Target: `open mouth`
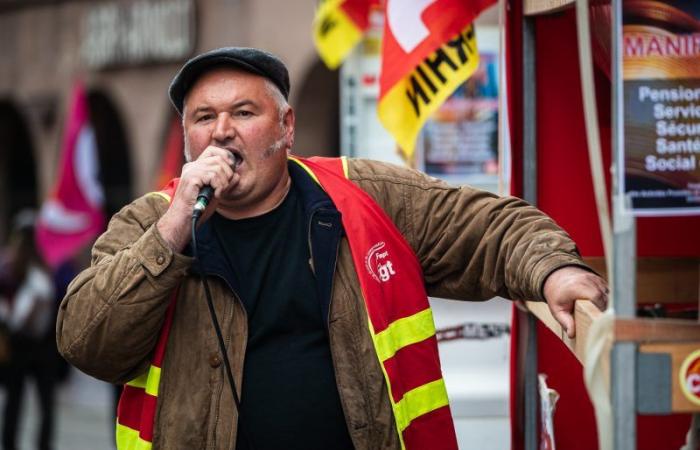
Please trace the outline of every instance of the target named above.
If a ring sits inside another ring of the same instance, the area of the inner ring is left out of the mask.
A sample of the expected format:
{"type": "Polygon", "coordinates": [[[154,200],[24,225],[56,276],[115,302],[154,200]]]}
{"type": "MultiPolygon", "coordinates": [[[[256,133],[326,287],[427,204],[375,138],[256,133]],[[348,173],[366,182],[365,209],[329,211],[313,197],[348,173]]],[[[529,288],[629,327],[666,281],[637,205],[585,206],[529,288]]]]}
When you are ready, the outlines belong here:
{"type": "Polygon", "coordinates": [[[230,150],[234,158],[233,171],[237,170],[239,166],[243,163],[243,158],[241,154],[236,150],[230,150]]]}

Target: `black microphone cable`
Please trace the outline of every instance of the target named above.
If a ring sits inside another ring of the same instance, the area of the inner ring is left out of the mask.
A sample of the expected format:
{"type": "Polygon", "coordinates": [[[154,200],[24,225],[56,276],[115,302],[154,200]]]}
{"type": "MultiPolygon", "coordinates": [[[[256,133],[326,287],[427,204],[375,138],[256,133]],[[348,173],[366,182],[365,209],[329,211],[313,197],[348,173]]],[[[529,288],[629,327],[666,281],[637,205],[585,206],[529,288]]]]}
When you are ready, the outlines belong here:
{"type": "Polygon", "coordinates": [[[255,450],[249,435],[244,432],[241,421],[241,413],[240,400],[233,376],[223,337],[213,304],[211,293],[202,262],[198,255],[196,236],[196,224],[204,208],[194,210],[192,220],[191,239],[192,243],[193,255],[197,261],[199,268],[201,280],[203,284],[207,303],[213,325],[216,333],[220,351],[223,359],[226,374],[231,390],[235,406],[238,413],[238,432],[242,434],[243,439],[247,442],[250,450],[255,450]]]}

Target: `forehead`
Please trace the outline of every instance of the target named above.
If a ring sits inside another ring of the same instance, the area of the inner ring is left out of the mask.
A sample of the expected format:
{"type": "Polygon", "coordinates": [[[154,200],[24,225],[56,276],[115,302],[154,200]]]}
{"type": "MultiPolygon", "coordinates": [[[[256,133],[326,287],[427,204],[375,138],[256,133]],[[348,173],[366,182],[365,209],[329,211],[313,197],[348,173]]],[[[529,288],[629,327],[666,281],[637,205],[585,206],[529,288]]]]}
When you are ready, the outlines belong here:
{"type": "Polygon", "coordinates": [[[189,90],[185,98],[185,105],[191,100],[196,101],[204,101],[211,100],[211,97],[217,98],[224,97],[236,97],[244,94],[257,96],[262,95],[268,96],[265,78],[255,74],[233,67],[217,67],[207,71],[198,78],[189,90]]]}

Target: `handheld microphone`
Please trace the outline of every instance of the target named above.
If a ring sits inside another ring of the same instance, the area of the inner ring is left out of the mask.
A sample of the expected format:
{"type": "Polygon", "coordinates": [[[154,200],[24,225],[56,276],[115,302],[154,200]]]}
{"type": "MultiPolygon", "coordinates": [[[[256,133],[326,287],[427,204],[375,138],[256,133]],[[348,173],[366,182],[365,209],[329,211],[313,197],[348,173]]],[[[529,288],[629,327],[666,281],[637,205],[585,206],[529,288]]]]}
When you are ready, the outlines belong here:
{"type": "Polygon", "coordinates": [[[196,202],[193,209],[193,218],[198,219],[202,214],[208,205],[212,198],[214,193],[214,189],[208,185],[204,185],[200,190],[196,199],[196,202]]]}
{"type": "MultiPolygon", "coordinates": [[[[195,205],[194,205],[192,217],[195,219],[199,218],[210,202],[214,194],[214,189],[208,185],[204,185],[200,190],[196,199],[195,205]]],[[[234,153],[234,163],[230,166],[235,173],[242,160],[241,157],[234,153]]]]}

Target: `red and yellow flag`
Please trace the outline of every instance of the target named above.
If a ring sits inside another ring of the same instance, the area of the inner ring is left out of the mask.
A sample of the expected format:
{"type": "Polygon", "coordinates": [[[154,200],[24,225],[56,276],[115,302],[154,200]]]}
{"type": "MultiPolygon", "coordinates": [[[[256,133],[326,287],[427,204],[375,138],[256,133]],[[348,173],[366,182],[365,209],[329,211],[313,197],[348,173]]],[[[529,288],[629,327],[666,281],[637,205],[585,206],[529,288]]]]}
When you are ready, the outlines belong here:
{"type": "Polygon", "coordinates": [[[479,61],[475,34],[472,22],[481,11],[497,2],[495,0],[387,0],[386,5],[378,113],[380,121],[398,143],[406,158],[410,160],[413,154],[416,138],[424,122],[447,98],[461,84],[477,69],[479,61]]]}
{"type": "Polygon", "coordinates": [[[364,31],[369,27],[369,14],[372,7],[379,4],[379,0],[321,0],[317,9],[313,24],[314,41],[321,58],[329,68],[335,69],[341,64],[347,55],[362,38],[364,31]]]}

